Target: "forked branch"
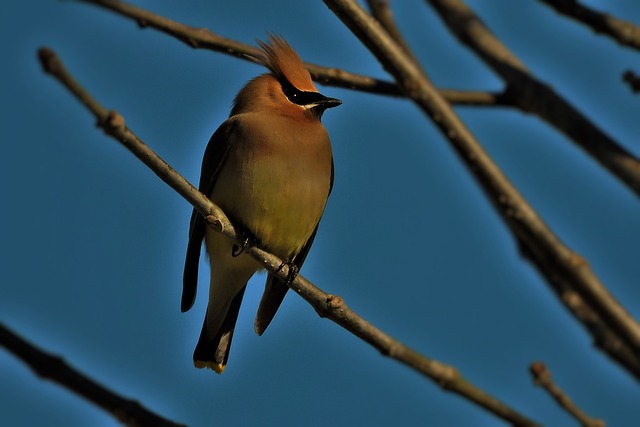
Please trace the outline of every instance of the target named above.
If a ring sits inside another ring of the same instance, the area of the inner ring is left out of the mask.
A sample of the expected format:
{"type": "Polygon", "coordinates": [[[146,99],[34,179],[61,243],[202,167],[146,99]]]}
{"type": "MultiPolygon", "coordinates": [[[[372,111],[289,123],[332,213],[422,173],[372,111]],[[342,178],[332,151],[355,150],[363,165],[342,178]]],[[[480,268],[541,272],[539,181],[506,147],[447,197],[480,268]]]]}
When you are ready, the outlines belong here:
{"type": "Polygon", "coordinates": [[[588,415],[575,404],[571,399],[553,380],[550,372],[542,362],[535,362],[530,367],[530,371],[536,384],[541,387],[568,413],[572,416],[584,427],[605,427],[606,423],[602,420],[593,418],[588,415]]]}
{"type": "Polygon", "coordinates": [[[601,12],[586,6],[575,0],[538,0],[551,7],[559,13],[572,18],[577,21],[589,27],[597,34],[603,34],[611,38],[620,44],[629,47],[640,50],[640,28],[631,22],[620,19],[606,13],[601,12]]]}
{"type": "Polygon", "coordinates": [[[505,101],[525,112],[534,114],[567,136],[616,176],[638,195],[640,195],[640,160],[632,154],[597,126],[575,107],[561,96],[549,85],[539,79],[528,70],[522,61],[505,46],[485,25],[472,9],[461,0],[427,0],[460,42],[471,49],[475,53],[497,74],[502,78],[506,85],[505,101]]]}
{"type": "MultiPolygon", "coordinates": [[[[608,291],[581,257],[562,243],[509,181],[458,117],[450,106],[438,93],[422,71],[404,53],[376,21],[353,0],[323,0],[336,14],[372,52],[388,72],[394,76],[398,85],[439,128],[473,174],[516,238],[523,252],[549,281],[559,293],[569,293],[580,302],[575,307],[563,300],[565,304],[580,321],[585,310],[593,321],[608,330],[607,338],[615,341],[617,345],[610,347],[617,349],[630,359],[631,366],[624,366],[637,375],[637,368],[640,363],[640,326],[608,291]]],[[[587,325],[597,341],[600,337],[587,325]]],[[[613,359],[620,360],[621,356],[616,354],[613,359]]]]}

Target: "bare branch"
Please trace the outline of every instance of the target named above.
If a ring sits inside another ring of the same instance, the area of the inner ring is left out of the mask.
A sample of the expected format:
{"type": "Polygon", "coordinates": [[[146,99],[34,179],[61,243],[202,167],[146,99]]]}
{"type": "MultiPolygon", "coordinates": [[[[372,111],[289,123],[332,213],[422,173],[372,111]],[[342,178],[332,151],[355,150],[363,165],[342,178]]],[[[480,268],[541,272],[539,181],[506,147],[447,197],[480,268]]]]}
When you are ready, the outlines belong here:
{"type": "Polygon", "coordinates": [[[449,105],[439,94],[425,76],[384,31],[354,0],[323,0],[334,12],[361,40],[396,79],[398,85],[435,123],[453,146],[469,169],[474,175],[515,236],[524,253],[556,288],[573,291],[582,299],[606,327],[611,330],[623,346],[627,347],[637,364],[640,359],[640,326],[606,289],[581,257],[564,245],[544,223],[533,209],[512,185],[468,130],[449,105]]]}
{"type": "Polygon", "coordinates": [[[507,101],[504,93],[488,92],[464,91],[445,89],[440,89],[439,91],[442,97],[450,103],[460,106],[507,106],[507,101]]]}
{"type": "MultiPolygon", "coordinates": [[[[191,27],[160,16],[141,8],[117,0],[77,0],[103,7],[135,21],[141,28],[152,27],[179,40],[193,48],[201,48],[229,55],[249,61],[254,62],[258,49],[253,46],[220,36],[207,29],[191,27]]],[[[309,63],[305,63],[313,79],[323,85],[343,88],[381,95],[396,96],[402,96],[395,83],[349,72],[339,68],[325,67],[309,63]]],[[[499,105],[502,101],[502,97],[497,94],[482,92],[450,91],[445,90],[442,94],[449,101],[460,105],[475,106],[486,106],[499,105]]]]}
{"type": "Polygon", "coordinates": [[[577,406],[563,390],[554,383],[550,372],[543,362],[535,362],[530,367],[530,371],[536,384],[544,389],[556,400],[558,404],[572,416],[584,427],[606,427],[604,420],[595,419],[590,417],[577,406]]]}
{"type": "Polygon", "coordinates": [[[419,62],[413,53],[407,42],[405,40],[395,22],[391,8],[389,4],[391,0],[368,0],[367,2],[373,16],[383,27],[410,59],[419,67],[419,62]]]}
{"type": "MultiPolygon", "coordinates": [[[[339,296],[327,294],[299,274],[290,287],[312,305],[319,315],[330,319],[379,350],[382,354],[398,361],[429,378],[446,390],[451,391],[469,400],[519,426],[535,426],[536,424],[464,379],[455,368],[424,356],[404,345],[378,329],[352,311],[339,296]]],[[[108,111],[96,101],[72,78],[54,52],[44,47],[38,51],[44,70],[56,78],[65,86],[96,116],[99,126],[108,134],[120,142],[200,212],[211,227],[232,239],[237,237],[234,228],[224,213],[148,147],[125,126],[123,117],[114,111],[108,111]]],[[[286,283],[288,274],[288,266],[275,256],[257,247],[245,249],[268,270],[286,283]]]]}
{"type": "Polygon", "coordinates": [[[46,353],[20,337],[0,323],[0,344],[30,367],[40,377],[54,381],[74,392],[103,409],[119,421],[128,426],[143,427],[174,427],[185,426],[164,418],[150,411],[137,402],[119,396],[68,365],[63,359],[46,353]]]}
{"type": "Polygon", "coordinates": [[[640,50],[640,28],[631,22],[625,21],[605,13],[597,11],[582,4],[576,0],[538,0],[551,7],[559,13],[568,16],[589,27],[597,34],[603,34],[608,36],[620,44],[624,46],[640,50]]]}
{"type": "Polygon", "coordinates": [[[605,323],[575,290],[571,289],[569,285],[554,277],[553,269],[546,272],[543,272],[553,290],[565,306],[586,328],[592,334],[594,341],[594,345],[609,356],[623,367],[638,380],[640,380],[640,361],[631,349],[622,342],[619,338],[605,323]]]}
{"type": "MultiPolygon", "coordinates": [[[[411,60],[424,73],[419,62],[406,42],[395,22],[389,3],[392,0],[368,0],[369,7],[372,11],[372,14],[411,60]]],[[[507,100],[504,93],[478,92],[439,89],[440,94],[451,104],[471,106],[498,106],[507,105],[507,100]]]]}
{"type": "Polygon", "coordinates": [[[490,31],[476,14],[461,0],[428,0],[452,32],[461,42],[472,50],[492,68],[508,84],[504,101],[522,110],[536,115],[566,135],[631,188],[636,194],[640,195],[640,161],[593,123],[568,102],[555,92],[552,87],[534,77],[521,61],[498,39],[490,31]]]}

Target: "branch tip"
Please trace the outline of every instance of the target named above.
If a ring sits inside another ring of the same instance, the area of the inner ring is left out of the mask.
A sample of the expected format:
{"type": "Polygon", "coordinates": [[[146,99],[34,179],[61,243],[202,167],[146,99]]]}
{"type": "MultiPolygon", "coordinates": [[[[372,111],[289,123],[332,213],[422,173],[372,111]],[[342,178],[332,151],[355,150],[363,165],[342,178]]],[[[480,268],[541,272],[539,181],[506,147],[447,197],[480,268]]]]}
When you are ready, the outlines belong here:
{"type": "Polygon", "coordinates": [[[529,369],[534,378],[534,379],[537,383],[540,379],[546,373],[548,373],[546,366],[543,362],[535,362],[531,364],[529,369]]]}
{"type": "Polygon", "coordinates": [[[566,392],[561,389],[554,381],[550,372],[544,363],[538,361],[531,364],[529,369],[536,385],[544,389],[558,404],[564,410],[573,417],[584,427],[605,427],[605,421],[591,417],[579,408],[571,399],[566,392]]]}
{"type": "Polygon", "coordinates": [[[50,74],[54,74],[57,72],[59,65],[59,60],[57,56],[54,51],[47,47],[42,48],[38,49],[37,54],[42,67],[45,72],[50,74]]]}

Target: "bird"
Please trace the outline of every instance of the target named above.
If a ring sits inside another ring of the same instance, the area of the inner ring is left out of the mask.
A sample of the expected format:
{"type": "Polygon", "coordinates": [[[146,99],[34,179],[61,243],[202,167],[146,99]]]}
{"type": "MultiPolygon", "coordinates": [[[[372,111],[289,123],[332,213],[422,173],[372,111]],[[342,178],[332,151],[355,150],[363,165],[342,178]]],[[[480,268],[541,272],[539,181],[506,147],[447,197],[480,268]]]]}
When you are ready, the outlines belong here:
{"type": "MultiPolygon", "coordinates": [[[[254,244],[276,255],[289,265],[290,281],[303,264],[316,235],[334,181],[334,164],[329,134],[321,122],[324,111],[342,104],[340,100],[322,95],[315,86],[301,58],[282,36],[270,34],[267,42],[258,41],[260,48],[255,60],[270,71],[251,80],[236,94],[229,116],[219,127],[210,139],[203,157],[198,189],[225,212],[242,237],[240,245],[207,227],[203,217],[194,209],[191,215],[183,279],[182,312],[188,311],[195,303],[200,255],[203,239],[210,265],[210,280],[208,304],[201,332],[193,354],[195,368],[209,368],[221,375],[226,366],[240,307],[248,280],[263,267],[242,249],[249,245],[254,244]]],[[[255,333],[262,335],[278,310],[289,287],[269,272],[254,324],[255,333]]]]}

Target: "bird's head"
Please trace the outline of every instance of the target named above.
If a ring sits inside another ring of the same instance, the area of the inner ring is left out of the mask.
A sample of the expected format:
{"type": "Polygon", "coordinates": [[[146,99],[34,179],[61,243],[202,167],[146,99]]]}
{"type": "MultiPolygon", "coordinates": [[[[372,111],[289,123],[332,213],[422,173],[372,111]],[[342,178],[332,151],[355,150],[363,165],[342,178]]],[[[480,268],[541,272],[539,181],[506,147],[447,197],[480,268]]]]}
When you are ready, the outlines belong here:
{"type": "Polygon", "coordinates": [[[231,115],[244,112],[261,110],[266,108],[278,110],[285,114],[310,116],[319,119],[326,109],[335,107],[341,104],[340,100],[327,97],[319,93],[301,59],[292,47],[281,36],[269,35],[269,42],[259,42],[262,52],[258,58],[259,62],[269,69],[271,73],[260,76],[249,82],[238,94],[235,100],[231,115]]]}

